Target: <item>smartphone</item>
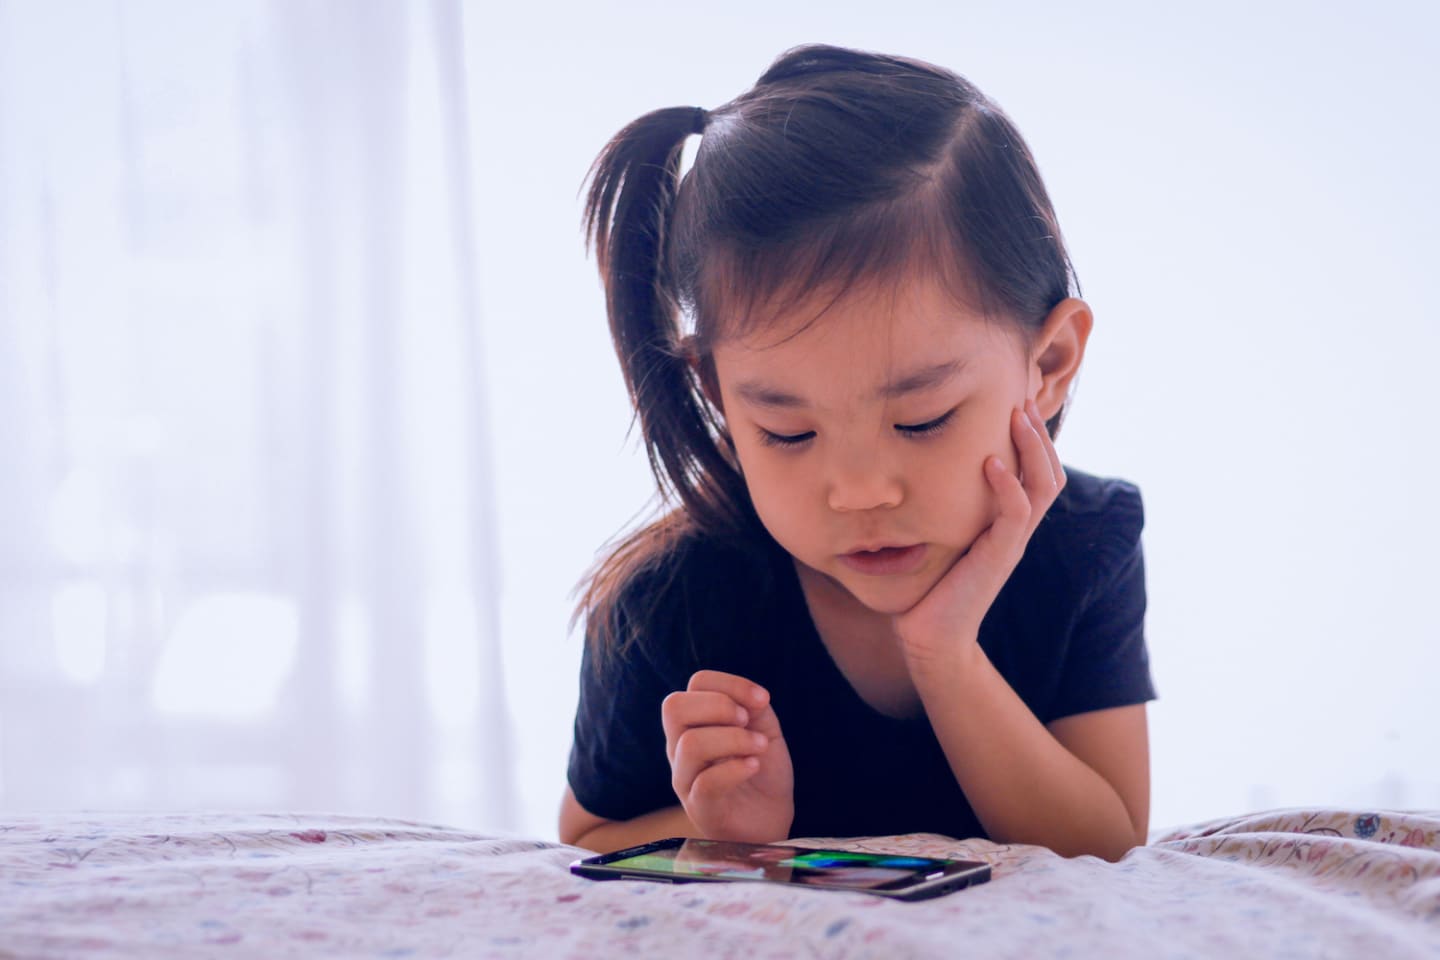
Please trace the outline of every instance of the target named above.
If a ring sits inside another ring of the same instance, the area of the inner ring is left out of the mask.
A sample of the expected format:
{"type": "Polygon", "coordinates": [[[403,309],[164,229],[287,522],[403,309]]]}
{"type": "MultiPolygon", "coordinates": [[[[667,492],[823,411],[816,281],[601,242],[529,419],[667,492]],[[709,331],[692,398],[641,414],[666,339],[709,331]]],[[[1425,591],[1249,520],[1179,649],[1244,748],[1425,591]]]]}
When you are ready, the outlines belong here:
{"type": "Polygon", "coordinates": [[[781,844],[761,844],[688,838],[668,838],[606,854],[575,860],[570,867],[573,874],[597,880],[630,879],[677,883],[753,881],[861,892],[908,901],[935,897],[990,880],[990,867],[982,862],[807,848],[781,844]]]}

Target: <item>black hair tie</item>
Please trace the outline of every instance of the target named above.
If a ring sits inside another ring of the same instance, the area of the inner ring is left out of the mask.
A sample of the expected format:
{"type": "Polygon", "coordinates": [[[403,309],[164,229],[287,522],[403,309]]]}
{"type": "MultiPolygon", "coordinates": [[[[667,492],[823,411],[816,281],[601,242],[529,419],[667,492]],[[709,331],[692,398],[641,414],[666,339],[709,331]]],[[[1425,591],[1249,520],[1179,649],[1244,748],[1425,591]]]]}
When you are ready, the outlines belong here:
{"type": "Polygon", "coordinates": [[[695,107],[693,115],[692,132],[696,134],[703,134],[709,119],[708,111],[703,108],[695,107]]]}

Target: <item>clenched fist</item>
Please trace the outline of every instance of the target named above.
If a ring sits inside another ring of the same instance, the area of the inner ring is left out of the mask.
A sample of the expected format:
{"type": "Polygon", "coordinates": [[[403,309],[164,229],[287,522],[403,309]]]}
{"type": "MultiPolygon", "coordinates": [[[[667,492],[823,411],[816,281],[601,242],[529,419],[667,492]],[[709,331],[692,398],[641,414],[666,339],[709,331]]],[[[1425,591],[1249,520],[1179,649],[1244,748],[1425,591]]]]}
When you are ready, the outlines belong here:
{"type": "Polygon", "coordinates": [[[692,676],[685,691],[670,694],[662,703],[662,718],[674,789],[689,818],[707,838],[764,843],[787,839],[794,818],[793,773],[790,756],[767,690],[740,676],[703,669],[692,676]]]}

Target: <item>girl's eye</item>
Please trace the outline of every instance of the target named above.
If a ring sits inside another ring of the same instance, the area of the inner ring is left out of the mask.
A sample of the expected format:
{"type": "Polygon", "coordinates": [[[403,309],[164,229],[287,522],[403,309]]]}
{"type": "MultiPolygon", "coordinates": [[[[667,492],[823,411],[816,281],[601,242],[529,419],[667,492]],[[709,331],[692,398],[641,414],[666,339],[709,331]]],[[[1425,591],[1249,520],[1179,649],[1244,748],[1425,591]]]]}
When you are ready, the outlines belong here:
{"type": "MultiPolygon", "coordinates": [[[[956,411],[952,409],[939,417],[919,424],[896,424],[895,429],[905,436],[915,438],[930,436],[941,432],[952,419],[956,411]]],[[[811,441],[817,434],[813,431],[790,435],[778,434],[760,427],[759,438],[764,445],[775,447],[799,447],[811,441]]]]}
{"type": "Polygon", "coordinates": [[[932,435],[940,432],[949,422],[955,413],[955,409],[952,409],[941,416],[930,421],[914,425],[907,425],[897,424],[896,429],[905,435],[913,437],[920,437],[932,435]]]}
{"type": "Polygon", "coordinates": [[[777,434],[762,428],[759,431],[759,437],[762,444],[775,447],[796,447],[804,444],[815,437],[815,432],[811,431],[794,435],[787,435],[777,434]]]}

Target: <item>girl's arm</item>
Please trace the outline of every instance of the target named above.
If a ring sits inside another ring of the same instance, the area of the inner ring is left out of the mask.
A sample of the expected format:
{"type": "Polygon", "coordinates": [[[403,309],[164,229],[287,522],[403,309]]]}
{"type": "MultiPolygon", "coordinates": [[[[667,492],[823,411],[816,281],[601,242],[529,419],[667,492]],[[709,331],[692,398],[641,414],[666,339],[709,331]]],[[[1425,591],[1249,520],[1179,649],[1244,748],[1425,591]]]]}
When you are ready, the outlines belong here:
{"type": "Polygon", "coordinates": [[[699,837],[699,833],[680,805],[651,812],[627,821],[611,821],[592,814],[580,805],[571,789],[567,786],[562,801],[559,822],[559,837],[561,842],[602,853],[612,852],[650,841],[672,837],[699,837]]]}
{"type": "Polygon", "coordinates": [[[984,467],[1000,508],[993,524],[917,606],[895,618],[911,677],[954,775],[987,833],[998,842],[1042,844],[1064,855],[1094,854],[1113,861],[1146,840],[1148,825],[1148,738],[1144,704],[1096,711],[1058,719],[1047,729],[1003,678],[978,643],[979,624],[1021,556],[1037,524],[1065,484],[1065,474],[1033,400],[1012,417],[1012,432],[1024,483],[995,456],[984,467]]]}
{"type": "Polygon", "coordinates": [[[932,672],[915,679],[929,718],[955,777],[991,839],[1000,842],[1044,845],[1063,856],[1096,855],[1113,862],[1147,839],[1149,795],[1148,735],[1144,704],[1078,714],[1043,726],[976,644],[968,645],[968,656],[946,673],[932,672]]]}

